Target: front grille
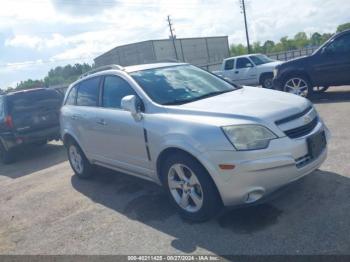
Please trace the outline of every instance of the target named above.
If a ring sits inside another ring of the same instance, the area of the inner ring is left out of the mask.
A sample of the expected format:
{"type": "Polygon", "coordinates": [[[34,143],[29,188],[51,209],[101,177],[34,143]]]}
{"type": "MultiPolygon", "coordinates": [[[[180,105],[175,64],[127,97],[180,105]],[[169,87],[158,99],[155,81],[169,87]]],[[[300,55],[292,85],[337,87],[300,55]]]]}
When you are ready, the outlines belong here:
{"type": "Polygon", "coordinates": [[[318,117],[315,117],[311,122],[303,126],[302,126],[285,131],[284,132],[288,137],[293,138],[297,138],[302,137],[310,133],[316,126],[318,122],[318,117]]]}

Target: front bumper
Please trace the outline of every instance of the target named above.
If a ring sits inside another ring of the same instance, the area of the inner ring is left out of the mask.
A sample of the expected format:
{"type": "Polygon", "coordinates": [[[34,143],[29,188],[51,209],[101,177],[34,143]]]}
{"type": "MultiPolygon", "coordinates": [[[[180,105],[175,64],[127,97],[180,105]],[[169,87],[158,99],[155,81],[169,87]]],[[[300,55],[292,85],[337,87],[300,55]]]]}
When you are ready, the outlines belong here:
{"type": "Polygon", "coordinates": [[[309,174],[321,166],[325,160],[327,155],[327,146],[317,158],[307,162],[303,162],[304,157],[308,155],[308,150],[306,141],[307,137],[315,133],[325,130],[327,139],[329,141],[329,131],[321,121],[317,126],[311,133],[304,137],[296,139],[292,139],[288,137],[284,137],[271,141],[270,145],[267,149],[251,151],[211,151],[207,152],[202,155],[204,163],[212,177],[217,187],[223,201],[224,205],[229,206],[246,204],[254,202],[268,195],[279,188],[303,177],[309,174]],[[228,164],[235,165],[234,170],[221,170],[218,164],[228,164]]]}

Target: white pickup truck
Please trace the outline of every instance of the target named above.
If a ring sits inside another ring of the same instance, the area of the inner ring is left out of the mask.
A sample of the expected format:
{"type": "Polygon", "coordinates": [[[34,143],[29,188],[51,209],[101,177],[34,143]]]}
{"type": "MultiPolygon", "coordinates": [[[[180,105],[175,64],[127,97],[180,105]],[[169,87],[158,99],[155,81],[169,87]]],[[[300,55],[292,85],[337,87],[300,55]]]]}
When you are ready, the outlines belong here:
{"type": "Polygon", "coordinates": [[[265,88],[272,88],[273,72],[276,66],[284,62],[278,61],[271,59],[265,55],[261,54],[251,54],[247,55],[239,56],[235,57],[231,57],[223,60],[221,67],[221,71],[214,71],[213,73],[234,83],[241,85],[252,85],[254,86],[261,85],[265,88]]]}

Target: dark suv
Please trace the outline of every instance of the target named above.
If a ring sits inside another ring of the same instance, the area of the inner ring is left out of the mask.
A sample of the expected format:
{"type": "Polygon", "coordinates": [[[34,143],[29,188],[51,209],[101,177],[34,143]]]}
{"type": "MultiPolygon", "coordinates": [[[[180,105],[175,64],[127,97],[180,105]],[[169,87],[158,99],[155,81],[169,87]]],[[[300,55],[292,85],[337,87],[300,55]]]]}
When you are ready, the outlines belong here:
{"type": "Polygon", "coordinates": [[[9,93],[0,95],[0,161],[4,163],[9,163],[13,161],[15,149],[21,146],[29,144],[44,144],[51,140],[57,140],[60,138],[59,125],[59,112],[63,98],[57,91],[49,89],[30,89],[32,90],[27,90],[9,93]]]}
{"type": "Polygon", "coordinates": [[[304,96],[310,96],[316,92],[322,92],[328,89],[329,86],[350,85],[350,29],[334,36],[329,40],[310,56],[306,57],[302,57],[294,60],[288,61],[276,67],[274,74],[274,87],[276,89],[304,96]]]}

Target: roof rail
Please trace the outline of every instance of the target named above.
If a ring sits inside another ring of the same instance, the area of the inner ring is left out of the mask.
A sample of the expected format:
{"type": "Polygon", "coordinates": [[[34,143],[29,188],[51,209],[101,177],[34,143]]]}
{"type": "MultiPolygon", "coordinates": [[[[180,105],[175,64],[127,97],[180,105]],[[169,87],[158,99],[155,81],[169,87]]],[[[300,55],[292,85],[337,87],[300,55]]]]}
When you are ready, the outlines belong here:
{"type": "Polygon", "coordinates": [[[110,65],[108,65],[99,67],[89,71],[83,74],[78,78],[81,79],[87,76],[101,71],[110,70],[124,70],[124,68],[122,66],[114,64],[110,65]]]}

